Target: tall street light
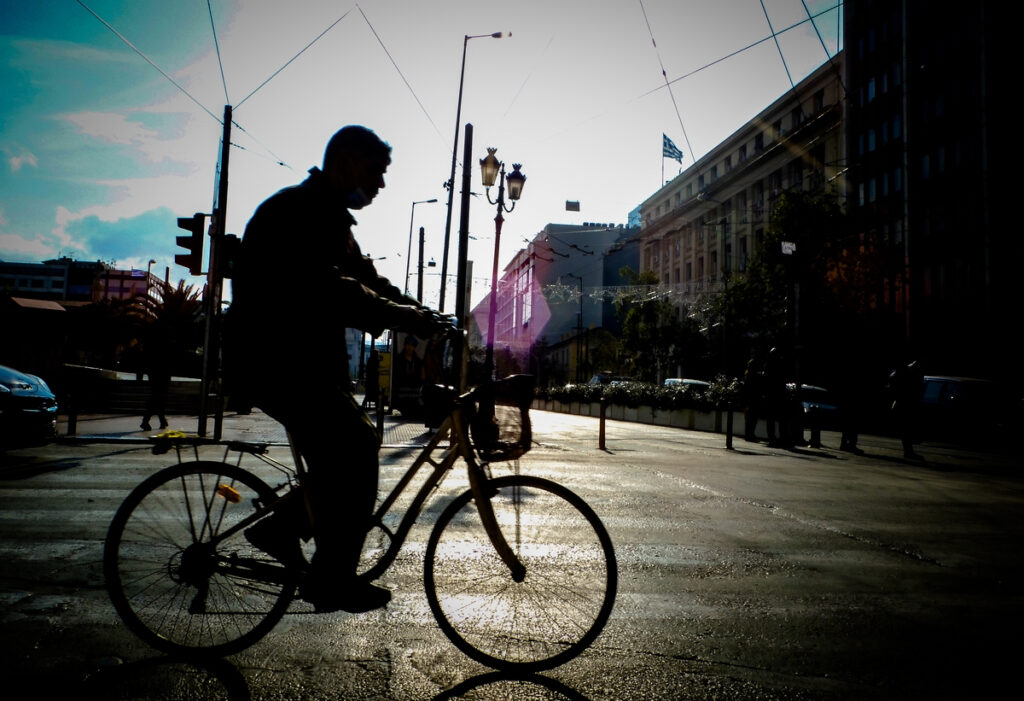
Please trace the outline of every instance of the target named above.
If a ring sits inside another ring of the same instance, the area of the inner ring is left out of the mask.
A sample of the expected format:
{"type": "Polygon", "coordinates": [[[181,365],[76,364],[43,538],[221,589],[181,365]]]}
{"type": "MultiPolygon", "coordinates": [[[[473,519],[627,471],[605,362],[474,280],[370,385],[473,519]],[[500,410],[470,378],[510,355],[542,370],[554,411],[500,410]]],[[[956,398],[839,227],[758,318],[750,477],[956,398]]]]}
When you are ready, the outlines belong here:
{"type": "MultiPolygon", "coordinates": [[[[447,209],[443,248],[439,306],[439,311],[444,313],[445,303],[446,281],[453,203],[453,197],[455,186],[455,176],[460,123],[466,55],[469,39],[489,37],[501,39],[504,35],[503,31],[489,34],[475,35],[465,35],[464,40],[464,47],[461,67],[454,140],[452,155],[450,177],[448,181],[448,194],[447,209]]],[[[459,280],[460,285],[464,281],[459,280]]]]}
{"type": "Polygon", "coordinates": [[[576,371],[575,376],[578,383],[584,381],[583,370],[583,362],[585,356],[583,350],[583,315],[584,309],[583,304],[584,300],[583,291],[583,277],[572,273],[566,273],[567,277],[577,278],[579,285],[579,308],[577,325],[576,346],[576,371]]]}
{"type": "Polygon", "coordinates": [[[497,297],[497,282],[501,227],[504,220],[503,212],[511,213],[520,197],[526,178],[520,171],[521,164],[513,164],[513,173],[506,175],[504,164],[495,157],[496,148],[487,148],[488,156],[480,160],[482,184],[485,188],[487,198],[490,203],[497,206],[495,221],[495,237],[488,325],[488,336],[485,361],[485,372],[487,377],[491,377],[494,368],[493,355],[495,336],[497,297]],[[489,189],[500,175],[497,201],[490,199],[489,189]],[[506,209],[504,199],[506,180],[508,185],[508,195],[513,204],[506,209]]]}
{"type": "Polygon", "coordinates": [[[413,223],[416,204],[427,203],[435,203],[439,200],[433,197],[432,199],[412,202],[409,231],[409,236],[407,249],[404,294],[408,294],[410,270],[411,250],[411,245],[413,234],[413,223]]]}

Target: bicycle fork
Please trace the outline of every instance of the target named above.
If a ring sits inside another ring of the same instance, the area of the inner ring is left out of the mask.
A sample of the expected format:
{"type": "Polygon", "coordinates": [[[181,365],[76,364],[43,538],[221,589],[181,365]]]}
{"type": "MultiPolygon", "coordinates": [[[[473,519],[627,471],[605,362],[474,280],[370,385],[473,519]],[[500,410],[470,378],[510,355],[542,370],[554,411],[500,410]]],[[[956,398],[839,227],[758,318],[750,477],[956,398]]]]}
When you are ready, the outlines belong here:
{"type": "MultiPolygon", "coordinates": [[[[453,416],[453,421],[460,436],[464,459],[470,467],[468,471],[470,487],[483,527],[502,562],[508,567],[512,580],[517,583],[523,582],[526,576],[526,568],[510,544],[497,520],[492,501],[493,497],[497,495],[497,489],[493,487],[483,468],[475,459],[461,416],[453,416]]],[[[519,541],[518,533],[520,525],[517,516],[516,523],[516,543],[519,541]]],[[[519,494],[513,493],[513,501],[517,502],[519,494]]]]}

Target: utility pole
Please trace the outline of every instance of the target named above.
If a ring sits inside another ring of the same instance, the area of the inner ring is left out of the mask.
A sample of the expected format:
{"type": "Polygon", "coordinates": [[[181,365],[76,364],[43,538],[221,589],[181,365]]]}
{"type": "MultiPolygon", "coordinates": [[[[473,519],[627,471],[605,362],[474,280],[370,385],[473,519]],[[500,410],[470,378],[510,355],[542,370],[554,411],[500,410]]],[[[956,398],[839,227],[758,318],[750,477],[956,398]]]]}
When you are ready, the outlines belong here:
{"type": "Polygon", "coordinates": [[[213,221],[209,231],[211,240],[207,274],[206,319],[199,415],[197,433],[205,438],[207,421],[210,411],[210,400],[214,402],[214,440],[220,440],[222,432],[223,411],[220,375],[220,313],[223,278],[220,257],[221,245],[226,234],[226,222],[228,191],[228,174],[232,112],[232,105],[225,105],[217,198],[213,211],[213,221]]]}
{"type": "Polygon", "coordinates": [[[423,259],[424,255],[425,235],[425,229],[421,226],[419,230],[418,268],[417,299],[418,302],[422,303],[423,299],[423,268],[424,264],[423,259]]]}

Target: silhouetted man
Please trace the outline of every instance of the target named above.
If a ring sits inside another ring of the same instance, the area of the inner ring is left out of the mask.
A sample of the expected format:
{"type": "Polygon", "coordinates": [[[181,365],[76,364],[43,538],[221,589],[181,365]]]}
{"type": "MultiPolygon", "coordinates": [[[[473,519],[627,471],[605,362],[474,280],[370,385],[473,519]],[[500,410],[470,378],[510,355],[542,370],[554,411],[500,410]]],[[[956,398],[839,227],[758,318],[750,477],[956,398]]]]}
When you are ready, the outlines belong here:
{"type": "MultiPolygon", "coordinates": [[[[386,328],[399,327],[427,337],[435,330],[434,316],[379,275],[353,238],[352,227],[356,222],[349,211],[366,207],[385,185],[383,176],[390,162],[391,147],[363,126],[348,126],[335,133],[326,148],[322,170],[313,167],[304,183],[280,191],[261,204],[246,227],[233,282],[233,299],[225,329],[225,371],[250,392],[253,404],[285,425],[308,464],[316,551],[309,576],[300,593],[320,611],[367,611],[387,604],[391,592],[354,576],[376,499],[379,439],[374,425],[353,396],[346,351],[345,328],[356,328],[377,337],[386,328]]],[[[298,537],[309,533],[301,508],[292,514],[278,512],[249,529],[245,535],[254,545],[284,561],[297,557],[298,537]]]]}

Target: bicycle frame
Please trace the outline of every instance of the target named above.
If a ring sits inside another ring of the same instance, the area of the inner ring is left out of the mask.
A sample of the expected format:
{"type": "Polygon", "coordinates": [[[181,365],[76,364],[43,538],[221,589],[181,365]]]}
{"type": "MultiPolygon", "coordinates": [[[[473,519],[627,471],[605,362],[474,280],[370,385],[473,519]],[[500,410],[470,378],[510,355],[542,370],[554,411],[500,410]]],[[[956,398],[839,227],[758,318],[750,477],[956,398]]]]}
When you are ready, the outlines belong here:
{"type": "MultiPolygon", "coordinates": [[[[382,575],[393,563],[427,500],[459,458],[465,460],[470,489],[484,529],[500,558],[508,566],[514,581],[523,581],[525,569],[500,529],[490,501],[487,470],[476,458],[468,433],[467,410],[472,404],[476,389],[449,400],[453,403],[448,416],[399,481],[374,512],[370,530],[379,529],[389,537],[389,546],[379,560],[361,576],[372,581],[382,575]],[[393,532],[384,523],[384,519],[423,467],[428,464],[433,467],[393,532]],[[434,458],[436,451],[442,451],[438,460],[434,458]],[[448,446],[442,446],[448,438],[448,446]]],[[[288,475],[288,481],[274,489],[278,491],[289,486],[294,486],[272,503],[257,507],[256,511],[229,529],[217,534],[208,542],[212,547],[251,525],[275,509],[280,503],[296,494],[295,483],[302,489],[307,472],[303,460],[290,436],[289,442],[295,466],[293,471],[282,463],[240,443],[229,444],[228,450],[237,450],[241,454],[247,451],[263,462],[288,475]]]]}
{"type": "Polygon", "coordinates": [[[374,513],[371,529],[378,528],[390,537],[390,544],[386,552],[363,576],[371,580],[376,579],[392,564],[431,493],[438,486],[460,457],[466,462],[469,484],[484,528],[501,559],[509,568],[515,581],[521,581],[525,574],[525,569],[511,548],[498,525],[487,490],[488,476],[484,466],[477,461],[469,438],[466,420],[466,409],[473,400],[473,390],[457,398],[448,417],[374,513]],[[394,532],[385,526],[383,520],[411,482],[427,463],[434,468],[419,489],[394,532]],[[447,448],[440,447],[446,437],[452,437],[447,448]],[[434,452],[443,450],[439,460],[433,460],[434,452]]]}

